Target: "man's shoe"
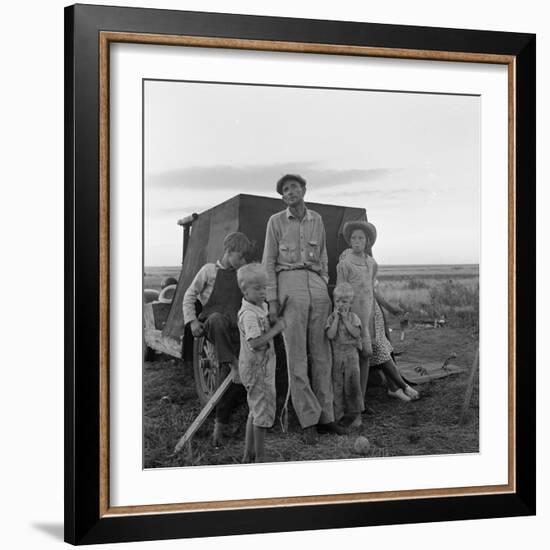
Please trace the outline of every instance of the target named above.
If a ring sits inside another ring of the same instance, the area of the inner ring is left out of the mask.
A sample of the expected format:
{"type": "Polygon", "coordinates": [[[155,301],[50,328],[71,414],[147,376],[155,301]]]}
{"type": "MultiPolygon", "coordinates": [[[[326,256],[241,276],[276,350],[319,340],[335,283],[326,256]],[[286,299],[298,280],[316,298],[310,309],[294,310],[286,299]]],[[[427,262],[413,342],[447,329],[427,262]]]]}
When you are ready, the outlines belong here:
{"type": "Polygon", "coordinates": [[[318,423],[317,430],[320,434],[328,434],[330,433],[340,435],[344,435],[348,434],[348,430],[345,428],[339,425],[334,422],[329,422],[331,423],[319,424],[318,423]]]}
{"type": "Polygon", "coordinates": [[[309,426],[303,430],[305,442],[308,445],[313,445],[317,443],[317,434],[315,430],[315,426],[309,426]]]}

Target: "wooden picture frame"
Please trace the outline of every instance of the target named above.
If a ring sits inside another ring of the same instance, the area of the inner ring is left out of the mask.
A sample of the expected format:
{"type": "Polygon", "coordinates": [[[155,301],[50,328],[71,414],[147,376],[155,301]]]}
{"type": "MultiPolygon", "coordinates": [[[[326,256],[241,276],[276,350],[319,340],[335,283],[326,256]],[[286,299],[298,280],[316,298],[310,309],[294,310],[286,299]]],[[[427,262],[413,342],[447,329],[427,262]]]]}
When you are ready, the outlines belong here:
{"type": "Polygon", "coordinates": [[[524,365],[535,365],[535,36],[527,34],[400,26],[389,25],[83,5],[75,5],[65,9],[65,413],[65,540],[73,544],[83,544],[331,528],[529,515],[535,514],[535,368],[517,368],[518,357],[524,365]],[[109,48],[114,42],[362,56],[502,64],[508,67],[509,148],[508,153],[509,330],[508,431],[510,441],[508,483],[500,486],[260,499],[248,501],[205,502],[112,508],[109,497],[109,267],[110,212],[109,195],[109,48]]]}

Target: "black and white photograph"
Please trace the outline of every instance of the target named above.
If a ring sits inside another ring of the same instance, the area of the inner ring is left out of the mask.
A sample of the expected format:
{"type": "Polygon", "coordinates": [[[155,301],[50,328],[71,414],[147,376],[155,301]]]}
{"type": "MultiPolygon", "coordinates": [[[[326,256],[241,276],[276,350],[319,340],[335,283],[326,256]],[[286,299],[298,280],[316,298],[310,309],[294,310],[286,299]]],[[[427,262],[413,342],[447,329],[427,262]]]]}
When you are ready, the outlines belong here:
{"type": "Polygon", "coordinates": [[[496,3],[462,0],[456,9],[434,0],[380,2],[267,0],[109,0],[82,2],[8,2],[4,11],[2,111],[4,196],[2,200],[4,337],[2,411],[2,547],[13,550],[99,545],[103,548],[226,550],[409,548],[456,550],[483,547],[518,550],[530,539],[535,549],[544,547],[550,520],[550,399],[544,397],[549,375],[550,240],[549,141],[550,20],[542,2],[496,3]]]}
{"type": "Polygon", "coordinates": [[[479,453],[479,302],[481,170],[481,100],[480,95],[224,82],[144,79],[142,89],[143,117],[143,469],[287,462],[343,460],[382,460],[393,457],[479,453]]]}
{"type": "Polygon", "coordinates": [[[65,283],[65,483],[67,542],[86,543],[203,537],[348,528],[534,515],[535,511],[535,391],[534,248],[535,35],[524,32],[407,25],[395,21],[337,20],[162,9],[78,5],[65,10],[65,223],[67,227],[65,283]]]}

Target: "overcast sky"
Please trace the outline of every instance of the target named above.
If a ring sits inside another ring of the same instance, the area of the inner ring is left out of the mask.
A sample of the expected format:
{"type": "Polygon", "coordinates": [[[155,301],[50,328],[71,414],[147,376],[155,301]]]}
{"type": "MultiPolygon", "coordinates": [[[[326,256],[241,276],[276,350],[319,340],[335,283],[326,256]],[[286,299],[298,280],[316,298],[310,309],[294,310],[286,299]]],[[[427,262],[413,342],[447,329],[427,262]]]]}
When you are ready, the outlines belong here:
{"type": "Polygon", "coordinates": [[[285,173],[299,173],[308,181],[306,201],[366,208],[369,220],[378,227],[378,239],[373,253],[380,264],[478,263],[480,234],[480,97],[367,91],[314,89],[199,83],[147,81],[144,88],[144,135],[145,265],[180,265],[182,232],[176,220],[193,212],[201,212],[239,193],[279,197],[275,190],[275,181],[285,173]]]}

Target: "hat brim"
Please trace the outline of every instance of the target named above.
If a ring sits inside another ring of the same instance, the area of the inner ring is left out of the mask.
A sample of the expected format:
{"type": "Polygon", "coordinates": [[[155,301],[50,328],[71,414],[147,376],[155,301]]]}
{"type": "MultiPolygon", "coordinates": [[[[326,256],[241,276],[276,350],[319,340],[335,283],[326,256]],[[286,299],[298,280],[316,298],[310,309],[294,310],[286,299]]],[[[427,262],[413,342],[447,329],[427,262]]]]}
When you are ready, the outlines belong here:
{"type": "Polygon", "coordinates": [[[376,228],[372,223],[363,221],[350,221],[345,224],[343,230],[343,235],[346,242],[350,244],[351,235],[354,230],[359,229],[363,231],[368,238],[371,246],[375,243],[377,236],[377,232],[376,228]]]}
{"type": "Polygon", "coordinates": [[[299,182],[303,189],[306,185],[305,181],[300,181],[301,177],[299,176],[295,176],[290,174],[286,176],[285,176],[278,181],[276,185],[276,189],[278,193],[282,196],[283,194],[283,185],[288,181],[292,180],[297,182],[299,182]]]}

